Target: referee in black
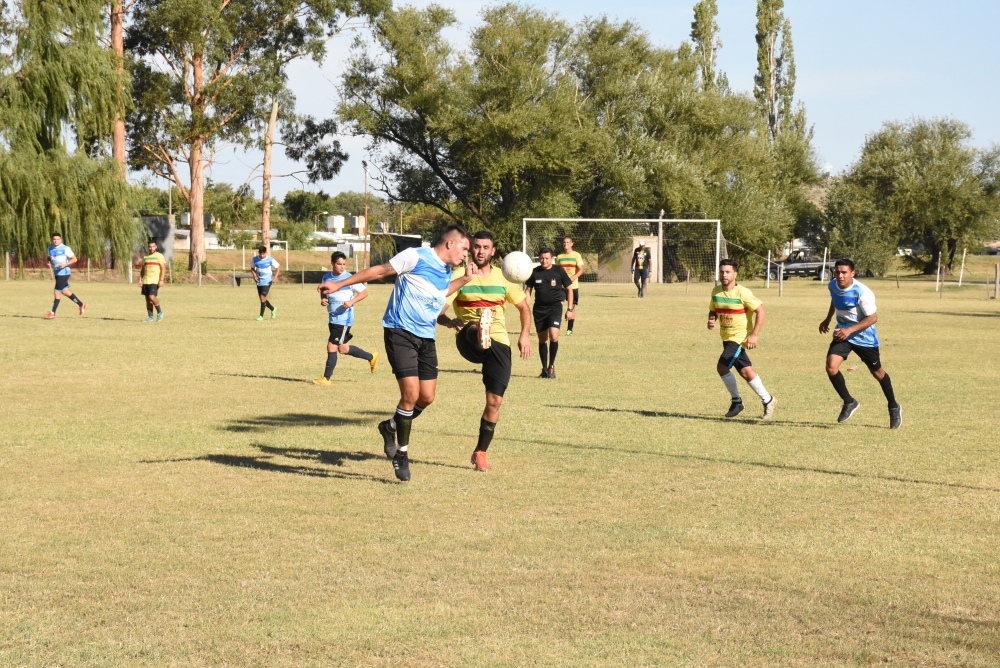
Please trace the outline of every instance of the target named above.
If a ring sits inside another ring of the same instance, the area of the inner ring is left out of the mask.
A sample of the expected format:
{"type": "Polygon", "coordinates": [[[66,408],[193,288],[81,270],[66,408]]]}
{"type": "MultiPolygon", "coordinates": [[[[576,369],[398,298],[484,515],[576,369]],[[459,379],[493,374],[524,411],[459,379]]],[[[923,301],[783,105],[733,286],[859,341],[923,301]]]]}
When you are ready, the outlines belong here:
{"type": "Polygon", "coordinates": [[[535,292],[535,299],[532,312],[538,338],[542,369],[540,378],[556,378],[554,362],[558,351],[558,342],[562,316],[562,300],[568,300],[568,312],[574,312],[574,294],[570,288],[572,280],[563,268],[554,264],[554,254],[552,248],[542,248],[539,254],[540,265],[535,267],[525,286],[525,292],[528,298],[535,292]]]}

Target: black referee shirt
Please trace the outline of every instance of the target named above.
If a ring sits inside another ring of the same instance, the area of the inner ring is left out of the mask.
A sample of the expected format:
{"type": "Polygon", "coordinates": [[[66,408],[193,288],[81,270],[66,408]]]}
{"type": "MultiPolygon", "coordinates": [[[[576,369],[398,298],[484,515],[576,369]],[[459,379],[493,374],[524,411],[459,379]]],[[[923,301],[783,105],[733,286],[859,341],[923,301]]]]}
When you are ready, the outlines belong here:
{"type": "Polygon", "coordinates": [[[541,265],[535,267],[525,286],[531,288],[535,293],[535,304],[544,306],[560,303],[567,299],[566,289],[572,285],[572,280],[561,266],[553,264],[551,268],[547,270],[543,269],[541,265]]]}

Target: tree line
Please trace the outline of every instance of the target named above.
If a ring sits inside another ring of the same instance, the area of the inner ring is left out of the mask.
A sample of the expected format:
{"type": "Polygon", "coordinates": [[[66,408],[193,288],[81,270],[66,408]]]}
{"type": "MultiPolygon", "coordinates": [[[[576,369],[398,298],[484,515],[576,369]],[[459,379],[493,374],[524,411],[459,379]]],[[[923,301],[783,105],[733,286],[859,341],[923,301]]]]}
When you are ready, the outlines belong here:
{"type": "Polygon", "coordinates": [[[11,0],[0,3],[0,249],[38,255],[55,226],[86,254],[109,247],[114,258],[127,257],[135,235],[134,217],[152,195],[124,181],[129,169],[165,178],[191,214],[191,268],[204,261],[203,214],[225,196],[233,219],[250,218],[266,232],[276,217],[287,234],[306,234],[304,213],[330,209],[303,190],[278,205],[270,197],[275,146],[301,165],[299,178],[313,183],[334,177],[347,157],[337,138],[343,133],[366,138],[381,205],[408,230],[424,232],[446,220],[495,230],[502,245],[516,246],[522,217],[633,217],[666,212],[721,218],[726,239],[761,256],[799,235],[860,259],[863,267],[881,273],[898,244],[913,244],[926,252],[924,269],[952,258],[959,245],[996,235],[996,150],[975,149],[968,128],[953,119],[891,122],[868,138],[858,160],[843,176],[826,183],[820,173],[805,108],[795,97],[796,74],[791,23],[780,0],[757,0],[757,72],[751,93],[735,92],[717,65],[720,48],[717,0],[700,0],[694,5],[690,39],[676,48],[657,47],[640,25],[599,17],[574,23],[531,6],[505,3],[488,6],[463,47],[448,38],[457,24],[453,12],[438,5],[392,7],[387,0],[82,0],[71,3],[11,0]],[[299,58],[324,61],[327,45],[354,25],[363,29],[342,72],[340,105],[324,120],[297,114],[287,66],[299,58]],[[240,188],[207,183],[203,172],[220,146],[262,149],[264,159],[240,188]],[[256,201],[247,184],[260,178],[262,197],[256,201]],[[820,186],[828,193],[821,202],[809,195],[820,186]]]}

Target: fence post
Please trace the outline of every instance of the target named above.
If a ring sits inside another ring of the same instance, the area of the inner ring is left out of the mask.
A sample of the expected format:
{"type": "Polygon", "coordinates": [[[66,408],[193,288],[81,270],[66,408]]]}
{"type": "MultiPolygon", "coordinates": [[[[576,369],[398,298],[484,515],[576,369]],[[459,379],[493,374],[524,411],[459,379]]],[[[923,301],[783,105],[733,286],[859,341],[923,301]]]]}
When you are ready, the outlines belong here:
{"type": "Polygon", "coordinates": [[[825,283],[825,272],[827,261],[828,251],[828,247],[824,247],[823,262],[821,268],[820,280],[825,283]]]}
{"type": "Polygon", "coordinates": [[[87,260],[87,282],[91,282],[91,263],[89,257],[87,260]]]}
{"type": "Polygon", "coordinates": [[[687,296],[689,292],[690,280],[690,268],[687,268],[685,287],[685,295],[687,296]]]}
{"type": "Polygon", "coordinates": [[[301,271],[301,286],[303,290],[305,286],[304,275],[305,269],[303,263],[301,271]]]}
{"type": "Polygon", "coordinates": [[[765,275],[765,288],[768,289],[770,288],[770,277],[771,255],[771,250],[769,249],[768,251],[766,268],[765,275]]]}
{"type": "Polygon", "coordinates": [[[663,218],[665,214],[665,210],[661,209],[659,214],[658,229],[658,249],[656,261],[658,270],[655,283],[663,283],[663,218]]]}
{"type": "Polygon", "coordinates": [[[131,254],[128,261],[128,280],[129,284],[133,284],[133,264],[131,254]]]}
{"type": "Polygon", "coordinates": [[[9,282],[10,268],[10,253],[5,251],[5,280],[9,282]]]}
{"type": "Polygon", "coordinates": [[[940,287],[941,273],[941,267],[943,255],[939,257],[936,275],[935,292],[939,291],[940,287]]]}
{"type": "Polygon", "coordinates": [[[963,253],[961,266],[960,271],[960,276],[958,285],[961,287],[963,282],[964,272],[964,267],[966,256],[967,249],[963,247],[963,253]]]}
{"type": "Polygon", "coordinates": [[[169,280],[170,284],[173,284],[172,274],[172,270],[173,258],[171,258],[171,261],[167,264],[169,280]]]}
{"type": "Polygon", "coordinates": [[[237,287],[235,272],[235,265],[233,262],[232,268],[232,272],[231,281],[232,287],[237,287]]]}
{"type": "Polygon", "coordinates": [[[993,299],[997,299],[1000,292],[1000,264],[995,264],[995,271],[994,294],[993,299]]]}
{"type": "Polygon", "coordinates": [[[784,266],[780,264],[778,268],[779,286],[779,298],[783,296],[783,286],[784,266]]]}
{"type": "Polygon", "coordinates": [[[243,245],[242,248],[242,270],[245,271],[246,269],[246,262],[245,245],[243,245]]]}

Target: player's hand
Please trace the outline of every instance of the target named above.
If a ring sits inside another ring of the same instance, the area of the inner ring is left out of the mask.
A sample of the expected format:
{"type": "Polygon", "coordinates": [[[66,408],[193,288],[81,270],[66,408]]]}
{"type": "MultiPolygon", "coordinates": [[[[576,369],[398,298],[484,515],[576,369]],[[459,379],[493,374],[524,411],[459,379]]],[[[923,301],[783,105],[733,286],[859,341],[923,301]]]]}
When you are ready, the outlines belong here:
{"type": "Polygon", "coordinates": [[[820,323],[819,327],[819,331],[821,334],[825,334],[829,332],[829,320],[825,320],[820,323]]]}
{"type": "Polygon", "coordinates": [[[575,311],[568,311],[566,317],[567,320],[575,320],[575,311]]]}
{"type": "Polygon", "coordinates": [[[158,287],[163,287],[164,285],[164,283],[163,282],[159,282],[158,285],[158,287]]]}
{"type": "Polygon", "coordinates": [[[709,318],[707,324],[707,328],[710,330],[714,330],[716,326],[716,318],[709,318]]]}
{"type": "Polygon", "coordinates": [[[463,327],[463,321],[459,318],[452,319],[447,319],[446,326],[449,328],[455,329],[457,331],[461,331],[463,327]]]}
{"type": "Polygon", "coordinates": [[[476,266],[474,262],[469,261],[466,265],[466,269],[464,277],[467,282],[472,280],[475,276],[476,270],[476,266]]]}
{"type": "Polygon", "coordinates": [[[339,289],[339,283],[335,282],[330,283],[322,283],[317,287],[317,291],[322,295],[326,295],[336,291],[339,289]]]}
{"type": "Polygon", "coordinates": [[[532,352],[529,332],[522,332],[522,333],[518,340],[518,346],[522,360],[530,360],[532,352]]]}
{"type": "Polygon", "coordinates": [[[325,297],[324,296],[321,300],[321,305],[325,307],[327,307],[329,304],[329,299],[325,297]]]}
{"type": "Polygon", "coordinates": [[[852,328],[835,328],[833,333],[833,337],[835,341],[846,341],[850,335],[854,333],[850,329],[852,328]]]}
{"type": "Polygon", "coordinates": [[[745,339],[746,349],[753,349],[757,347],[758,336],[751,334],[745,339]]]}

